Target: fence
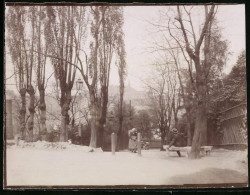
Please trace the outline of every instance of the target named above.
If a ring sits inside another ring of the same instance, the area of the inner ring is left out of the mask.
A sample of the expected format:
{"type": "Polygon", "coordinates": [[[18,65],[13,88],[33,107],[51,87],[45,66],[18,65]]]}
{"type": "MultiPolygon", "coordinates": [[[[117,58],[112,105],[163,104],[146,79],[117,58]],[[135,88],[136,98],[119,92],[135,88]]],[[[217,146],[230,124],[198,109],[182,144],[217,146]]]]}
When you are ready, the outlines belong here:
{"type": "Polygon", "coordinates": [[[161,140],[146,139],[142,139],[142,141],[147,142],[149,142],[149,148],[152,149],[156,149],[161,148],[161,140]]]}
{"type": "Polygon", "coordinates": [[[245,104],[240,104],[229,109],[225,110],[220,113],[221,118],[220,120],[220,124],[218,127],[223,134],[221,139],[220,144],[224,145],[231,144],[247,144],[247,127],[246,123],[247,105],[245,104]]]}

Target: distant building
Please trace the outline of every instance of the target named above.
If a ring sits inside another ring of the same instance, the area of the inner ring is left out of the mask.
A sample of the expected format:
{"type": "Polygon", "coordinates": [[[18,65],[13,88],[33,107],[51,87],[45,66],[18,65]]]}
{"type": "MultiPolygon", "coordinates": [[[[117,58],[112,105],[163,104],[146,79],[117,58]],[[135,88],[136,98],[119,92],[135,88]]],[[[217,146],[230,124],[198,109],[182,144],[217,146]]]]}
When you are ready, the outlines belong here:
{"type": "MultiPolygon", "coordinates": [[[[74,115],[75,121],[76,126],[79,122],[82,124],[86,124],[86,121],[89,117],[89,111],[88,113],[89,106],[89,102],[88,91],[82,89],[76,96],[72,94],[72,101],[75,101],[73,108],[74,115]]],[[[48,94],[45,96],[46,106],[46,122],[47,130],[50,131],[53,129],[56,124],[60,126],[61,112],[61,108],[58,101],[55,96],[55,94],[48,94]]],[[[144,110],[148,108],[147,103],[148,99],[147,93],[143,91],[139,91],[133,88],[130,85],[125,87],[124,98],[124,102],[128,105],[131,101],[131,105],[137,113],[140,110],[144,110]]],[[[6,90],[6,99],[12,99],[12,115],[13,131],[14,135],[18,133],[19,119],[19,108],[21,105],[20,99],[20,95],[11,90],[6,90]]],[[[119,98],[119,86],[114,86],[110,85],[109,88],[109,99],[108,110],[111,111],[116,109],[118,104],[119,98]]],[[[39,116],[37,112],[34,122],[34,134],[39,134],[39,120],[38,122],[39,116]]],[[[26,104],[27,108],[26,112],[27,116],[29,113],[28,109],[29,103],[29,96],[30,95],[26,94],[26,104]]],[[[37,92],[36,100],[39,100],[39,96],[37,92]]],[[[69,112],[71,118],[73,113],[69,112]]]]}
{"type": "Polygon", "coordinates": [[[6,105],[5,103],[6,109],[6,116],[5,127],[7,138],[7,139],[11,138],[10,139],[17,133],[18,123],[18,105],[16,100],[17,98],[17,94],[12,90],[7,90],[5,91],[5,95],[6,105]]]}
{"type": "MultiPolygon", "coordinates": [[[[148,109],[148,96],[147,92],[143,91],[139,91],[133,88],[129,85],[127,86],[125,86],[124,93],[124,102],[128,105],[131,101],[131,105],[135,110],[136,111],[148,109]]],[[[112,99],[115,101],[113,102],[118,102],[119,98],[119,86],[110,86],[109,89],[109,93],[110,99],[112,99]]]]}

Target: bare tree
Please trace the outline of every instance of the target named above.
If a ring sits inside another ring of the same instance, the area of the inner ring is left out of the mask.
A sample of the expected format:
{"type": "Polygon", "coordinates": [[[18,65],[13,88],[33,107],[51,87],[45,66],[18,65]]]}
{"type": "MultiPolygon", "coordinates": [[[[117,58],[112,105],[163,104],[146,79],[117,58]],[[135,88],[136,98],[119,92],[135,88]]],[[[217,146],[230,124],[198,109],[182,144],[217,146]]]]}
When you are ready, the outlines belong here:
{"type": "MultiPolygon", "coordinates": [[[[165,30],[168,33],[169,37],[168,37],[163,33],[163,37],[167,42],[168,47],[161,47],[161,50],[168,51],[173,58],[175,62],[179,77],[181,90],[183,95],[184,105],[186,109],[187,113],[187,117],[190,122],[190,96],[185,97],[185,93],[183,82],[181,81],[179,63],[180,58],[174,54],[174,50],[178,50],[181,51],[182,55],[181,61],[185,61],[188,66],[188,70],[192,86],[195,90],[196,102],[195,108],[196,108],[195,130],[192,144],[192,148],[190,158],[199,158],[200,146],[206,144],[207,124],[207,115],[206,111],[207,101],[207,77],[211,67],[211,60],[210,55],[211,45],[210,43],[211,29],[216,11],[215,10],[215,5],[210,6],[209,12],[208,10],[208,6],[204,6],[204,22],[201,27],[201,32],[194,28],[195,27],[194,22],[192,19],[193,7],[184,6],[182,7],[178,5],[177,8],[177,16],[173,19],[174,15],[166,14],[168,19],[165,21],[168,21],[167,26],[161,26],[159,25],[163,32],[165,30]],[[204,48],[202,51],[202,45],[204,48]]],[[[188,144],[190,144],[190,131],[188,131],[188,144]]],[[[190,130],[190,123],[189,125],[188,124],[190,130]]]]}
{"type": "Polygon", "coordinates": [[[8,29],[8,44],[10,52],[14,66],[15,78],[18,90],[20,94],[21,98],[22,105],[20,111],[19,119],[20,123],[20,130],[22,139],[26,138],[27,141],[33,141],[33,130],[35,107],[34,108],[35,100],[35,91],[32,82],[33,67],[35,62],[34,59],[34,33],[33,29],[34,21],[34,16],[31,8],[29,9],[19,6],[12,6],[14,7],[9,7],[6,21],[8,29]],[[25,136],[25,121],[26,111],[26,92],[30,95],[29,110],[30,116],[28,120],[28,127],[27,136],[25,136]]]}
{"type": "MultiPolygon", "coordinates": [[[[203,26],[200,34],[197,38],[193,30],[192,37],[194,42],[192,46],[190,44],[187,30],[184,25],[184,22],[182,10],[179,5],[177,8],[178,16],[176,19],[179,23],[180,27],[178,27],[182,33],[184,38],[186,51],[194,63],[196,72],[196,79],[197,101],[197,108],[196,113],[195,130],[192,144],[192,148],[190,158],[198,158],[200,153],[200,145],[206,143],[205,135],[206,133],[207,127],[206,104],[206,83],[205,83],[207,71],[206,72],[207,61],[206,61],[209,49],[208,38],[206,38],[204,47],[205,55],[205,59],[203,63],[201,61],[200,54],[201,46],[207,34],[213,20],[214,15],[215,5],[212,5],[208,13],[207,6],[205,6],[205,18],[203,26]]],[[[189,23],[193,29],[192,21],[190,17],[189,23]]],[[[190,12],[187,12],[187,15],[190,16],[190,12]]],[[[185,6],[183,9],[185,10],[185,6]]]]}
{"type": "MultiPolygon", "coordinates": [[[[178,123],[178,113],[179,109],[183,106],[186,112],[185,114],[187,123],[186,127],[187,137],[187,144],[191,145],[192,140],[191,131],[191,124],[192,122],[191,111],[195,105],[192,104],[193,88],[195,88],[194,84],[193,67],[192,59],[186,54],[185,47],[182,43],[183,43],[181,35],[178,31],[179,28],[176,27],[175,21],[171,23],[173,17],[172,12],[173,11],[170,7],[169,9],[159,10],[159,22],[150,23],[159,35],[160,39],[158,40],[154,40],[150,49],[150,52],[156,53],[159,57],[159,59],[163,64],[166,59],[166,55],[169,58],[174,66],[171,67],[172,73],[176,74],[178,82],[176,91],[173,101],[173,114],[176,126],[178,123]]],[[[168,63],[165,64],[168,65],[168,63]]]]}
{"type": "Polygon", "coordinates": [[[45,28],[46,22],[45,24],[46,11],[45,7],[39,6],[40,7],[33,6],[32,9],[33,9],[34,19],[35,20],[34,29],[36,38],[35,41],[35,47],[37,48],[37,52],[35,56],[36,58],[37,65],[36,66],[36,70],[37,82],[39,94],[40,95],[38,109],[39,107],[39,121],[40,119],[39,126],[40,130],[39,132],[43,134],[47,132],[46,123],[46,104],[45,100],[46,76],[46,64],[47,56],[46,56],[48,52],[47,44],[44,38],[45,32],[45,28]],[[46,55],[42,55],[43,52],[46,55]],[[37,15],[38,13],[38,17],[36,17],[37,15]]]}
{"type": "MultiPolygon", "coordinates": [[[[197,21],[192,19],[193,14],[201,9],[190,6],[182,6],[184,7],[177,6],[177,17],[174,10],[170,9],[166,11],[160,12],[160,22],[152,25],[161,33],[161,42],[156,42],[154,50],[163,52],[170,54],[174,62],[178,75],[181,95],[183,99],[183,105],[186,111],[188,140],[188,145],[191,145],[191,134],[190,127],[193,119],[192,114],[197,114],[196,112],[202,100],[207,111],[211,101],[209,98],[211,91],[211,86],[213,86],[219,72],[221,72],[221,68],[225,62],[227,54],[227,42],[221,39],[220,29],[218,27],[216,23],[215,14],[217,10],[213,10],[216,8],[211,7],[210,12],[208,12],[208,6],[205,6],[204,13],[205,22],[201,25],[201,33],[197,28],[197,21]],[[166,23],[167,25],[162,25],[162,23],[166,23]],[[203,95],[200,93],[203,89],[203,95]],[[188,55],[193,53],[195,55],[188,55]],[[186,79],[188,75],[189,79],[186,79]],[[195,57],[196,63],[194,60],[195,57]]],[[[202,145],[206,144],[207,136],[206,127],[204,127],[202,132],[200,141],[202,145]]],[[[204,118],[203,126],[207,126],[207,123],[204,118]]]]}
{"type": "Polygon", "coordinates": [[[125,53],[123,37],[123,32],[122,28],[123,24],[123,11],[121,7],[102,7],[101,10],[102,15],[104,16],[101,24],[100,37],[101,37],[99,53],[99,58],[100,62],[99,63],[100,79],[101,95],[100,99],[101,111],[101,116],[99,120],[98,139],[98,146],[102,148],[103,142],[104,124],[106,123],[107,109],[109,94],[108,95],[109,84],[110,72],[112,60],[115,57],[115,53],[122,66],[126,65],[125,64],[125,59],[124,57],[125,53]],[[122,48],[122,54],[120,50],[120,48],[122,48]]]}
{"type": "Polygon", "coordinates": [[[118,45],[118,54],[119,58],[118,65],[119,83],[120,84],[119,89],[120,96],[119,97],[119,112],[118,116],[119,120],[119,126],[117,134],[117,150],[119,150],[121,148],[122,138],[123,118],[123,108],[124,86],[124,82],[126,74],[126,68],[125,55],[125,51],[123,38],[122,36],[119,40],[118,45]]]}
{"type": "Polygon", "coordinates": [[[85,30],[86,26],[82,25],[84,24],[88,25],[84,21],[84,15],[81,11],[78,20],[78,31],[74,33],[74,40],[76,47],[76,53],[77,59],[80,64],[78,68],[88,89],[89,93],[90,103],[90,122],[91,132],[90,147],[97,147],[97,120],[99,117],[98,101],[99,102],[97,95],[98,68],[98,59],[97,54],[98,56],[99,42],[99,31],[103,15],[100,15],[98,7],[91,7],[90,15],[93,17],[92,23],[90,25],[90,32],[93,39],[90,44],[90,59],[88,59],[88,56],[85,51],[82,50],[83,46],[83,38],[86,31],[85,30]],[[80,56],[83,52],[85,59],[83,60],[80,56]]]}
{"type": "Polygon", "coordinates": [[[23,51],[22,53],[23,43],[23,39],[19,38],[24,36],[24,28],[25,24],[23,20],[25,11],[23,7],[17,6],[12,8],[12,7],[8,8],[6,17],[6,21],[8,32],[8,45],[14,67],[14,72],[16,72],[19,74],[15,74],[16,86],[19,92],[21,99],[21,106],[19,110],[19,127],[21,135],[21,139],[24,139],[25,127],[26,105],[26,86],[27,84],[25,78],[25,73],[26,71],[24,65],[25,61],[25,57],[23,51]]]}
{"type": "Polygon", "coordinates": [[[64,7],[60,6],[56,7],[48,6],[46,8],[47,16],[46,27],[45,31],[46,41],[48,45],[49,51],[49,56],[53,65],[55,72],[55,76],[57,83],[57,87],[60,88],[60,95],[61,117],[61,128],[60,141],[67,141],[67,130],[69,123],[69,116],[68,112],[70,108],[71,96],[71,91],[74,83],[76,72],[76,67],[72,65],[77,62],[77,58],[75,54],[74,39],[74,30],[76,27],[73,23],[78,20],[77,15],[76,7],[70,6],[64,7]]]}
{"type": "MultiPolygon", "coordinates": [[[[190,61],[186,57],[185,60],[188,65],[188,71],[185,71],[186,75],[190,75],[190,78],[187,80],[191,80],[191,82],[187,81],[186,80],[186,84],[185,81],[183,78],[185,74],[183,74],[183,72],[180,67],[180,62],[178,52],[179,54],[179,50],[175,51],[177,49],[169,49],[171,50],[168,50],[174,61],[174,65],[175,65],[178,78],[179,82],[179,93],[180,91],[178,98],[181,95],[183,101],[183,105],[185,109],[186,113],[187,129],[186,128],[187,136],[187,145],[190,146],[191,146],[192,141],[191,130],[191,125],[192,121],[191,114],[191,106],[195,106],[193,105],[192,104],[192,91],[188,85],[190,82],[191,84],[191,89],[193,85],[192,78],[192,74],[191,69],[192,65],[190,61]]],[[[168,43],[170,47],[171,48],[172,48],[169,42],[168,43]]],[[[183,51],[183,48],[180,49],[183,51]]]]}
{"type": "MultiPolygon", "coordinates": [[[[87,87],[89,92],[90,102],[90,114],[91,134],[90,147],[101,147],[103,143],[103,138],[104,126],[106,122],[107,109],[108,99],[108,92],[110,72],[112,61],[116,52],[117,46],[119,43],[119,39],[121,39],[123,19],[121,7],[96,6],[94,7],[90,7],[90,16],[92,20],[90,27],[92,40],[90,44],[90,55],[89,59],[85,51],[81,51],[82,45],[82,40],[78,38],[82,36],[75,36],[75,42],[79,52],[76,52],[77,58],[80,64],[79,69],[85,83],[87,87]],[[80,59],[80,52],[85,56],[85,60],[80,59]]],[[[84,31],[84,26],[79,24],[78,34],[84,31]]]]}
{"type": "MultiPolygon", "coordinates": [[[[35,21],[35,14],[36,14],[33,7],[29,7],[27,20],[30,20],[30,24],[31,30],[30,34],[32,35],[26,35],[32,37],[29,39],[27,39],[27,45],[24,49],[27,56],[26,67],[27,73],[26,71],[27,87],[27,93],[29,94],[30,98],[28,110],[29,110],[28,130],[27,133],[28,134],[26,138],[27,141],[33,141],[33,130],[34,126],[35,106],[35,89],[33,85],[32,84],[33,70],[35,62],[34,49],[35,33],[34,29],[35,21]]],[[[25,30],[26,33],[29,30],[25,30]]]]}
{"type": "Polygon", "coordinates": [[[164,146],[166,140],[166,136],[168,133],[171,125],[171,121],[173,112],[173,103],[175,96],[176,84],[175,77],[172,72],[170,68],[171,67],[169,62],[166,63],[168,64],[161,64],[157,63],[154,65],[155,73],[157,73],[152,76],[154,77],[151,81],[146,84],[149,90],[150,98],[150,106],[152,110],[157,117],[158,122],[158,126],[160,130],[161,138],[161,150],[163,150],[163,144],[164,146]]]}

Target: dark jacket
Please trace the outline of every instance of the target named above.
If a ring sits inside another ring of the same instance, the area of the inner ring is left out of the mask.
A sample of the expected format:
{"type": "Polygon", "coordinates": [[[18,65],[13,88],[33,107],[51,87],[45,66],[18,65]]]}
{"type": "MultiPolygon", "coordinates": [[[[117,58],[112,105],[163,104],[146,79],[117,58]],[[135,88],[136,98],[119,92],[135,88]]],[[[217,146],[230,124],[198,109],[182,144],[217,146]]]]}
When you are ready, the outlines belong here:
{"type": "Polygon", "coordinates": [[[170,133],[169,138],[169,147],[174,146],[178,147],[182,147],[183,145],[183,134],[179,133],[170,133]]]}

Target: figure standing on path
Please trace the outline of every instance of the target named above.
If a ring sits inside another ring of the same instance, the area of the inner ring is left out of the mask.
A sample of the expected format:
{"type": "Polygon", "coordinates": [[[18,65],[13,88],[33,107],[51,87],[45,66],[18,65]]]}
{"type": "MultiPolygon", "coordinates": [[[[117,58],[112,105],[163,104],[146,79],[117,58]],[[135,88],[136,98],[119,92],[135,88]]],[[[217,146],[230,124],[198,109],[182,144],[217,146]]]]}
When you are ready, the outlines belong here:
{"type": "Polygon", "coordinates": [[[134,128],[128,131],[129,141],[129,150],[132,152],[136,153],[137,149],[137,132],[136,128],[134,128]]]}

